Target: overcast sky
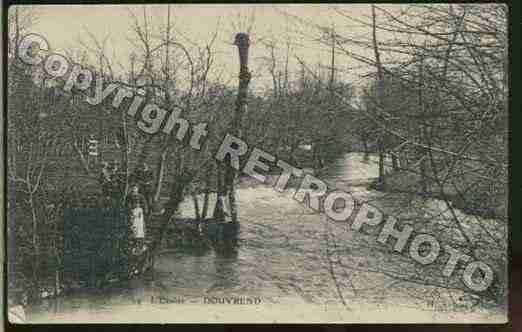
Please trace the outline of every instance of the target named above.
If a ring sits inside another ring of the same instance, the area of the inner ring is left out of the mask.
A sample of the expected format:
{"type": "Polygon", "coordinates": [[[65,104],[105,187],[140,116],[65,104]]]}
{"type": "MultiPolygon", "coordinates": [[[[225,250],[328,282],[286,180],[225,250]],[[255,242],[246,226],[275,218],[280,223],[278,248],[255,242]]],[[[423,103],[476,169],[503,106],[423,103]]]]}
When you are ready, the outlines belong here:
{"type": "MultiPolygon", "coordinates": [[[[181,5],[171,5],[171,13],[178,40],[189,46],[191,42],[201,45],[210,40],[217,28],[219,32],[214,46],[215,56],[214,76],[221,75],[223,81],[232,86],[237,85],[238,61],[237,49],[232,43],[235,33],[245,30],[251,25],[250,69],[254,76],[250,86],[256,90],[272,85],[266,57],[270,54],[262,43],[271,40],[278,41],[276,56],[279,60],[282,69],[287,40],[291,43],[291,56],[289,62],[289,71],[293,78],[297,78],[301,69],[295,56],[305,61],[310,68],[316,68],[319,63],[327,67],[330,62],[330,48],[310,40],[320,35],[316,26],[334,27],[339,34],[352,38],[370,38],[370,30],[336,13],[334,8],[340,8],[351,16],[363,19],[370,14],[370,4],[345,5],[301,4],[288,5],[260,4],[181,5]],[[291,18],[282,13],[289,13],[291,18]]],[[[79,40],[89,41],[88,31],[100,41],[109,35],[108,50],[115,69],[118,73],[130,73],[130,53],[139,52],[128,40],[136,40],[136,35],[131,32],[132,19],[129,10],[133,11],[142,21],[143,5],[40,5],[35,7],[37,20],[30,30],[46,37],[54,51],[67,54],[70,50],[79,50],[79,40]]],[[[372,69],[353,60],[339,54],[336,59],[336,65],[340,70],[336,78],[357,84],[361,82],[359,75],[366,73],[372,69]]],[[[167,5],[147,5],[146,10],[150,17],[150,24],[159,28],[167,22],[167,5]]],[[[392,5],[398,10],[400,5],[392,5]]]]}

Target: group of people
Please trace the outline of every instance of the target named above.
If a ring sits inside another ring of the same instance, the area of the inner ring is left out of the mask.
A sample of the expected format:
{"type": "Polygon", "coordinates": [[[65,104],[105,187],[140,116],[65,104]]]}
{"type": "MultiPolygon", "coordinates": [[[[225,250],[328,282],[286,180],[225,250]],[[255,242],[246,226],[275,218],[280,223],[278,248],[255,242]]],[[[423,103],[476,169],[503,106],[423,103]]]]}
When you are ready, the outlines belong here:
{"type": "MultiPolygon", "coordinates": [[[[145,217],[150,215],[152,209],[153,197],[153,183],[154,175],[146,163],[142,163],[129,178],[129,192],[125,201],[133,233],[134,238],[137,243],[137,247],[144,248],[145,228],[145,217]]],[[[117,162],[108,163],[103,162],[100,177],[102,192],[106,199],[118,200],[122,198],[126,181],[126,174],[120,171],[117,162]]]]}
{"type": "Polygon", "coordinates": [[[125,183],[125,174],[120,171],[118,163],[114,161],[109,164],[108,162],[103,162],[100,177],[100,181],[101,185],[102,193],[105,198],[111,198],[116,200],[121,198],[125,183]]]}

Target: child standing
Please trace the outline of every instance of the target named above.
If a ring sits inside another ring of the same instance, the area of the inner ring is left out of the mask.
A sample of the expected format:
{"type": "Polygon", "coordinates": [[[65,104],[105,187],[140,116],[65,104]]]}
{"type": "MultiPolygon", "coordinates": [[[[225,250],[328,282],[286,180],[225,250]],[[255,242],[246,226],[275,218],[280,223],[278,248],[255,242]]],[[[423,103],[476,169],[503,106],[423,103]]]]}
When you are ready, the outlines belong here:
{"type": "Polygon", "coordinates": [[[129,215],[134,238],[136,243],[136,248],[140,250],[144,249],[145,231],[145,224],[144,217],[147,213],[148,209],[147,203],[145,197],[139,193],[138,185],[134,184],[130,186],[131,191],[127,198],[127,208],[129,212],[129,215]]]}

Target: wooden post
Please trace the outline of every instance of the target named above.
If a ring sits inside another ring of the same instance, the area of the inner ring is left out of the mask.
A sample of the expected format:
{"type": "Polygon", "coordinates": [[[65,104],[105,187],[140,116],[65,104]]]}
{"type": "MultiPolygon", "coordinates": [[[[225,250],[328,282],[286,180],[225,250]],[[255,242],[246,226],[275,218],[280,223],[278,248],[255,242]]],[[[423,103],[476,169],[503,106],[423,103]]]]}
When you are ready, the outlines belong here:
{"type": "MultiPolygon", "coordinates": [[[[250,82],[251,75],[248,69],[248,54],[250,43],[248,34],[243,33],[236,34],[234,43],[238,48],[240,64],[238,92],[236,102],[235,112],[229,133],[237,137],[241,137],[241,122],[247,106],[247,100],[248,86],[250,82]]],[[[236,171],[231,167],[227,167],[224,176],[224,184],[225,186],[224,195],[218,196],[218,202],[223,202],[228,199],[230,209],[231,221],[237,224],[238,220],[237,201],[236,203],[234,183],[236,176],[236,171]]]]}

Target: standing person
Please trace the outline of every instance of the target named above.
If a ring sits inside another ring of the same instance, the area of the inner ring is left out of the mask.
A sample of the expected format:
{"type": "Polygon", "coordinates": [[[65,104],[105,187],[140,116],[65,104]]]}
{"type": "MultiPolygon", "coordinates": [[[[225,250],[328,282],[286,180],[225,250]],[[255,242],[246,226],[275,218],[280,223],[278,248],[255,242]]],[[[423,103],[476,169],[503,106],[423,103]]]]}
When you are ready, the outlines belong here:
{"type": "Polygon", "coordinates": [[[141,250],[144,249],[145,231],[145,222],[144,218],[148,211],[147,203],[143,195],[139,193],[138,185],[132,184],[130,189],[130,193],[127,197],[127,207],[131,224],[133,236],[137,250],[141,250]]]}
{"type": "Polygon", "coordinates": [[[133,175],[131,180],[139,184],[140,190],[144,196],[149,207],[151,208],[153,205],[153,184],[154,176],[152,170],[150,170],[148,164],[144,162],[141,166],[137,168],[133,175]]]}
{"type": "Polygon", "coordinates": [[[105,199],[111,195],[111,185],[112,187],[111,171],[108,163],[104,161],[103,163],[102,161],[102,167],[99,180],[100,181],[103,197],[105,199]]]}
{"type": "Polygon", "coordinates": [[[119,169],[119,165],[117,161],[112,161],[111,164],[110,174],[111,182],[111,195],[113,199],[117,201],[121,199],[123,195],[124,185],[124,181],[122,181],[122,175],[119,169]]]}
{"type": "Polygon", "coordinates": [[[87,159],[89,167],[90,166],[96,163],[96,161],[98,158],[99,153],[98,152],[98,140],[96,139],[95,138],[93,134],[89,134],[88,145],[88,154],[87,159]]]}

